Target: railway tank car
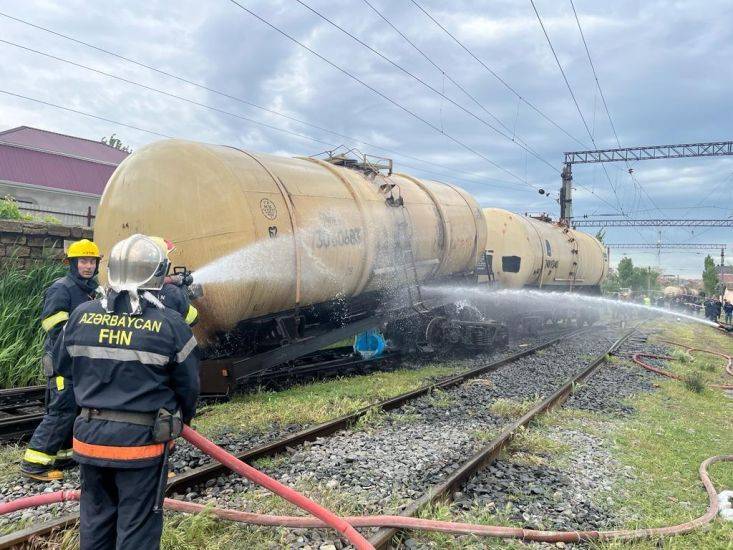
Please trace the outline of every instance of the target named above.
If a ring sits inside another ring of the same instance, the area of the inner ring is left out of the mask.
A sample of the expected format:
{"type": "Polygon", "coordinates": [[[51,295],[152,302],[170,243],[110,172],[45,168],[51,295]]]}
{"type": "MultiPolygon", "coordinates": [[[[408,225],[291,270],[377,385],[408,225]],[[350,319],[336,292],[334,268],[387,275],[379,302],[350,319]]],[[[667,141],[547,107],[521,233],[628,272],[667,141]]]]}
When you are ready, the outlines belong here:
{"type": "Polygon", "coordinates": [[[419,286],[423,282],[473,279],[478,257],[485,248],[486,226],[480,207],[471,195],[451,185],[391,173],[391,162],[386,173],[365,160],[359,164],[343,156],[325,160],[256,154],[230,147],[166,139],[141,148],[122,162],[108,183],[98,208],[95,238],[104,250],[135,232],[163,236],[177,244],[170,261],[192,270],[205,292],[197,302],[201,320],[194,331],[202,342],[228,355],[253,355],[270,350],[271,359],[241,366],[240,372],[270,365],[289,357],[272,351],[286,343],[302,343],[299,354],[343,338],[337,330],[316,339],[308,329],[339,319],[338,326],[344,325],[365,319],[373,318],[385,302],[406,301],[405,309],[428,311],[434,306],[420,303],[419,286]],[[408,289],[396,296],[395,289],[408,289]]]}
{"type": "MultiPolygon", "coordinates": [[[[608,273],[608,254],[603,244],[590,235],[572,229],[563,224],[550,222],[549,218],[533,218],[497,208],[484,208],[483,212],[487,230],[485,255],[481,260],[484,274],[478,280],[491,280],[494,287],[510,289],[526,288],[547,291],[560,291],[591,294],[600,294],[600,285],[608,273]]],[[[567,300],[560,304],[549,304],[537,299],[528,308],[526,299],[519,301],[515,295],[493,299],[494,311],[482,310],[486,316],[506,324],[516,333],[536,333],[544,324],[574,321],[578,324],[591,323],[599,318],[598,308],[567,300]]]]}
{"type": "Polygon", "coordinates": [[[591,235],[571,229],[564,225],[517,214],[506,210],[495,208],[484,208],[483,213],[487,227],[486,256],[499,286],[509,288],[544,288],[552,290],[571,290],[598,293],[602,282],[608,273],[608,257],[605,247],[591,235]]]}

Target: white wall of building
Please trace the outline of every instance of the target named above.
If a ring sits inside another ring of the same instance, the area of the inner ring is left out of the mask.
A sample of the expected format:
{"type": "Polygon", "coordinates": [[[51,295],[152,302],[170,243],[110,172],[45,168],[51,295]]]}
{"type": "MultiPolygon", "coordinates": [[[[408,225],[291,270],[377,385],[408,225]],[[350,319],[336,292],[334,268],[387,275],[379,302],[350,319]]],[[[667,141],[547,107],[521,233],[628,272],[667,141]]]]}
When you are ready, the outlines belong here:
{"type": "Polygon", "coordinates": [[[22,184],[0,180],[0,197],[9,196],[17,200],[22,211],[26,213],[31,213],[42,218],[46,214],[42,212],[35,213],[40,210],[47,210],[61,213],[50,214],[64,224],[87,226],[86,215],[89,207],[95,215],[100,199],[99,195],[22,184]]]}

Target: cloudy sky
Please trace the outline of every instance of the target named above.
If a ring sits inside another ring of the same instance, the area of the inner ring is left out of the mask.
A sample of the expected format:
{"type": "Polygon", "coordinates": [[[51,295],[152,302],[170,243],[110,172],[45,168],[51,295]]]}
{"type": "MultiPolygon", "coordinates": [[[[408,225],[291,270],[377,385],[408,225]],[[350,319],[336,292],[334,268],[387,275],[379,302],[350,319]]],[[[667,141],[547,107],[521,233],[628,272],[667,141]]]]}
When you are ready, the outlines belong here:
{"type": "MultiPolygon", "coordinates": [[[[556,217],[563,152],[618,146],[597,87],[569,0],[534,0],[577,101],[584,123],[565,84],[529,0],[391,0],[248,0],[170,1],[3,0],[0,4],[0,129],[24,124],[95,139],[114,133],[134,148],[165,136],[228,144],[263,152],[309,156],[342,144],[394,159],[398,171],[460,184],[487,206],[499,206],[519,212],[548,212],[556,217]],[[319,16],[318,12],[380,54],[384,59],[319,16]],[[464,49],[428,17],[427,13],[464,45],[464,49]],[[27,23],[85,42],[75,42],[27,23]],[[275,27],[311,49],[312,53],[281,33],[275,27]]],[[[693,1],[575,0],[575,6],[620,144],[626,146],[733,140],[733,110],[729,99],[733,83],[733,5],[729,0],[693,1]]],[[[683,218],[725,218],[733,216],[733,158],[722,158],[616,163],[575,166],[575,215],[683,218]]],[[[733,232],[729,229],[662,229],[661,242],[726,243],[733,256],[733,232]]],[[[705,253],[672,251],[660,255],[663,271],[698,277],[705,253]]],[[[655,243],[659,236],[656,229],[609,228],[606,242],[655,243]]],[[[615,264],[625,251],[639,264],[657,266],[657,254],[620,248],[611,252],[615,264]]]]}

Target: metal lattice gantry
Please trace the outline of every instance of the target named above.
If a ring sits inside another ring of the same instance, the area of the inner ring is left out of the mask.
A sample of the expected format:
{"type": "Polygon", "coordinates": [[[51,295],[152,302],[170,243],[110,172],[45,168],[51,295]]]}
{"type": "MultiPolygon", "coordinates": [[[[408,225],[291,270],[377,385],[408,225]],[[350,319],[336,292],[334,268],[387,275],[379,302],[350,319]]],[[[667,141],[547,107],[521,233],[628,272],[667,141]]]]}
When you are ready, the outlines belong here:
{"type": "Polygon", "coordinates": [[[687,144],[660,145],[636,147],[568,152],[564,153],[565,159],[562,174],[562,184],[560,195],[561,219],[569,222],[573,218],[572,207],[572,165],[577,164],[664,159],[677,158],[733,156],[733,141],[722,141],[687,144]]]}
{"type": "Polygon", "coordinates": [[[718,249],[723,250],[727,249],[725,244],[711,243],[604,243],[606,247],[611,248],[623,249],[624,248],[647,249],[676,249],[699,250],[718,249]]]}
{"type": "Polygon", "coordinates": [[[573,227],[733,227],[733,218],[721,219],[614,219],[592,219],[576,218],[572,220],[573,227]]]}
{"type": "Polygon", "coordinates": [[[569,152],[564,153],[565,157],[565,164],[573,164],[624,161],[635,161],[659,159],[717,156],[733,156],[733,141],[649,146],[569,152]]]}

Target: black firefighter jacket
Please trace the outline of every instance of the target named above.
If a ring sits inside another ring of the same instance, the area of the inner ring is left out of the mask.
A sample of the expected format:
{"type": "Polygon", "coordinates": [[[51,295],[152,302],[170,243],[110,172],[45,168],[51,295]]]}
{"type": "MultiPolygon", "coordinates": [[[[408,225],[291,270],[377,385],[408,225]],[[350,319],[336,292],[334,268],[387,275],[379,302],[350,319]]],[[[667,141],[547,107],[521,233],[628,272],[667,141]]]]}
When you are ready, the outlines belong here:
{"type": "Polygon", "coordinates": [[[43,308],[41,316],[42,326],[47,335],[44,344],[44,351],[47,355],[52,353],[56,340],[69,316],[80,304],[90,301],[94,298],[94,292],[97,285],[95,279],[84,279],[72,272],[56,280],[45,292],[43,308]]]}
{"type": "MultiPolygon", "coordinates": [[[[72,380],[77,405],[82,408],[155,414],[161,407],[172,411],[180,409],[184,422],[188,424],[194,416],[199,389],[197,343],[190,329],[178,313],[163,307],[161,303],[151,304],[141,297],[142,313],[131,316],[128,295],[113,295],[114,313],[107,313],[99,299],[83,304],[76,309],[65,326],[54,353],[57,373],[72,380]]],[[[76,419],[74,427],[74,456],[78,463],[128,468],[154,465],[159,459],[163,445],[154,443],[151,428],[143,425],[116,421],[87,418],[82,414],[76,419]]]]}

